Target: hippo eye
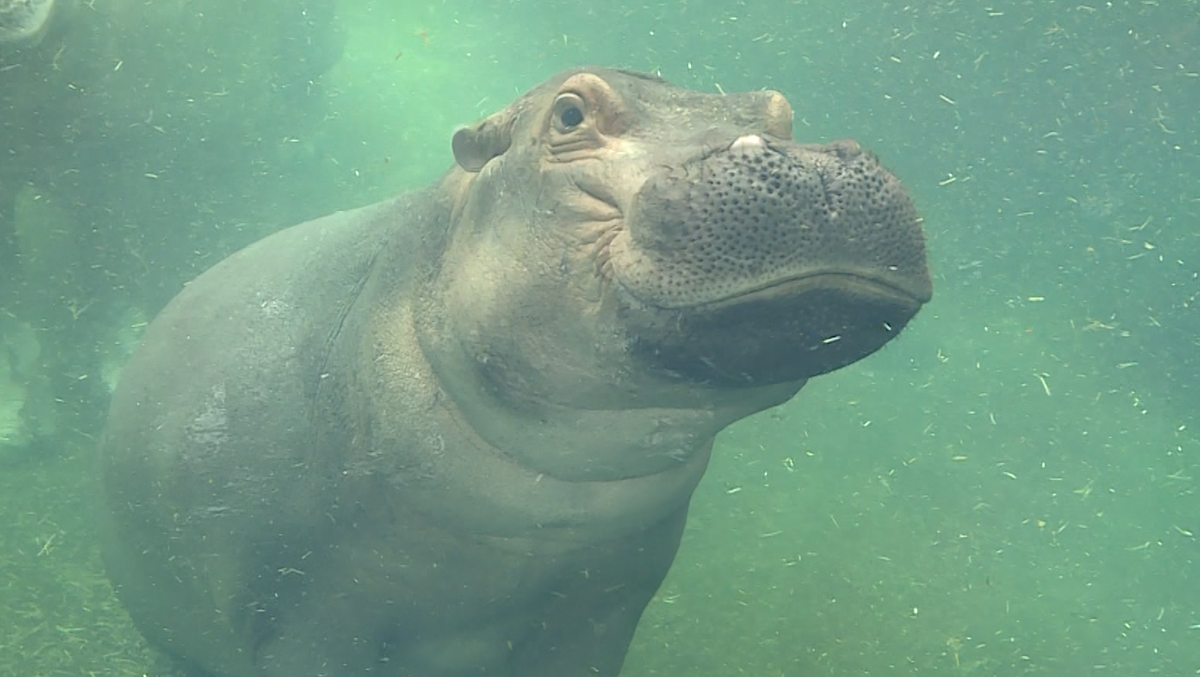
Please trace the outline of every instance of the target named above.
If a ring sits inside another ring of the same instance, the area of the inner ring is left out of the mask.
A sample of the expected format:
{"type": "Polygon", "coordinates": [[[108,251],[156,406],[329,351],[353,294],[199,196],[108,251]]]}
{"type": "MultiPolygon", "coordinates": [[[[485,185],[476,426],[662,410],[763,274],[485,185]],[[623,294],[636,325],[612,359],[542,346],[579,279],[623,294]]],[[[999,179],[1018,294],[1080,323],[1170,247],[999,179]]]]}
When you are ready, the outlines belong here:
{"type": "Polygon", "coordinates": [[[556,129],[560,132],[568,132],[573,130],[585,121],[587,107],[583,100],[577,95],[568,93],[559,96],[554,105],[553,119],[556,129]]]}
{"type": "Polygon", "coordinates": [[[578,107],[570,106],[563,109],[560,114],[560,122],[564,128],[572,128],[582,123],[584,117],[582,112],[578,107]]]}

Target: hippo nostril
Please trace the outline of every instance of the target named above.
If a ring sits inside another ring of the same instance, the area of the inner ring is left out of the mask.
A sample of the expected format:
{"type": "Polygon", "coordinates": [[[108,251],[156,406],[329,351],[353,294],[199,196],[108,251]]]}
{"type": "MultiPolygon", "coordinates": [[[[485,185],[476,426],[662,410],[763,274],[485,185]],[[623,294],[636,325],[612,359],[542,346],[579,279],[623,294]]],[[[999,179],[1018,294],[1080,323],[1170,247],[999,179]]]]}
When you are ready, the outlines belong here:
{"type": "Polygon", "coordinates": [[[858,143],[852,139],[843,139],[828,144],[828,148],[835,156],[844,161],[848,161],[864,154],[864,151],[858,143]]]}

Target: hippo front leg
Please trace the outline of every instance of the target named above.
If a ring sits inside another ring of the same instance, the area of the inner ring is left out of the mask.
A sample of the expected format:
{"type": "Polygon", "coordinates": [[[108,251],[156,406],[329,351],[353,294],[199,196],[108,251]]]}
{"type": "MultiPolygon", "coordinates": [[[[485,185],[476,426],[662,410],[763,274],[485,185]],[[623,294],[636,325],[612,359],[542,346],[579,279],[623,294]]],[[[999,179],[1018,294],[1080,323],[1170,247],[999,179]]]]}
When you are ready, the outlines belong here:
{"type": "Polygon", "coordinates": [[[593,618],[568,632],[545,630],[533,639],[532,645],[507,651],[507,645],[483,634],[466,633],[433,641],[391,648],[382,643],[372,651],[364,651],[368,639],[345,637],[331,638],[321,625],[327,613],[315,609],[290,615],[288,625],[256,649],[261,677],[343,677],[351,675],[378,675],[390,677],[618,677],[644,605],[652,592],[593,618]],[[367,654],[376,658],[368,662],[362,660],[367,654]]]}
{"type": "Polygon", "coordinates": [[[324,565],[310,559],[311,573],[304,594],[287,607],[268,611],[273,619],[254,652],[262,677],[617,677],[642,613],[665,579],[681,540],[687,513],[686,502],[666,519],[644,531],[576,549],[563,549],[529,541],[514,549],[485,547],[392,568],[356,567],[351,562],[400,562],[408,548],[393,547],[382,538],[340,542],[333,567],[340,573],[323,575],[324,565]],[[390,555],[376,560],[380,551],[390,555]]]}
{"type": "Polygon", "coordinates": [[[606,615],[588,619],[588,625],[571,636],[541,643],[520,655],[514,664],[513,677],[618,677],[642,611],[654,593],[650,590],[648,595],[610,610],[606,615]]]}
{"type": "Polygon", "coordinates": [[[306,605],[312,608],[297,609],[287,615],[286,619],[273,635],[254,649],[258,671],[254,677],[344,677],[350,675],[392,675],[409,674],[401,672],[389,672],[385,664],[376,659],[378,652],[364,651],[366,640],[328,623],[329,611],[306,605]]]}

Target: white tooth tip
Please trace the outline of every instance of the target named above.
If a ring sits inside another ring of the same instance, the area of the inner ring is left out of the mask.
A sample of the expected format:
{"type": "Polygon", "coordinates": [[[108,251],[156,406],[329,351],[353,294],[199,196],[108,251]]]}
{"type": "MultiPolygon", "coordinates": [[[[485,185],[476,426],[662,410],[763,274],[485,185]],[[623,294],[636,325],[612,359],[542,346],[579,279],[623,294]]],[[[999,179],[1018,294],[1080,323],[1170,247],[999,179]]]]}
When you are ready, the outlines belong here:
{"type": "Polygon", "coordinates": [[[757,135],[749,135],[740,137],[733,142],[730,148],[732,150],[756,148],[761,148],[765,146],[765,143],[761,137],[757,135]]]}

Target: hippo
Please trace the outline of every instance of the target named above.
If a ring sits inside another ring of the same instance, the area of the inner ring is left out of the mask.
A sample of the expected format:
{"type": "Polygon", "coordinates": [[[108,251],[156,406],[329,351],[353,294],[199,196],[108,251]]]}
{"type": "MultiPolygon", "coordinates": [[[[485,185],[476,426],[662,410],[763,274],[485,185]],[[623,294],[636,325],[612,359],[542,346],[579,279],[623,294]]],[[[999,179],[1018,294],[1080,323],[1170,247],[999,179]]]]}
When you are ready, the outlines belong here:
{"type": "Polygon", "coordinates": [[[120,378],[100,445],[102,553],[114,588],[142,634],[188,669],[212,677],[494,677],[617,676],[639,619],[674,560],[694,489],[706,469],[716,433],[737,420],[789,400],[810,378],[858,361],[895,337],[932,296],[921,221],[903,185],[872,155],[850,140],[821,145],[792,141],[792,106],[774,90],[727,95],[694,92],[641,73],[588,67],[561,73],[451,139],[455,164],[430,187],[282,230],[226,258],[185,286],[149,326],[120,378]]]}

